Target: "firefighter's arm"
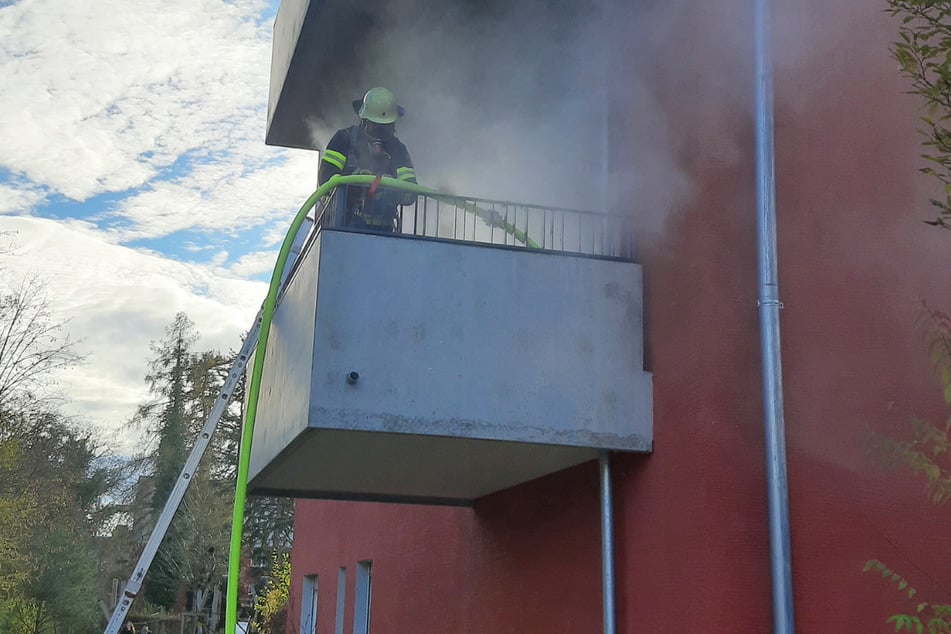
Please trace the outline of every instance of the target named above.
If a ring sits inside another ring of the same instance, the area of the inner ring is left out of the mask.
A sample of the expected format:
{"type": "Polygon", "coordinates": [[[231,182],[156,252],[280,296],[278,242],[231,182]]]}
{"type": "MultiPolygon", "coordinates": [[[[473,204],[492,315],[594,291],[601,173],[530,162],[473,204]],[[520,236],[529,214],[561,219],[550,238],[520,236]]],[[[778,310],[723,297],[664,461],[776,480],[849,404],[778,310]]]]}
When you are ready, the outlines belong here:
{"type": "Polygon", "coordinates": [[[332,164],[325,159],[324,153],[322,153],[318,171],[318,187],[324,184],[333,176],[341,173],[341,169],[332,164]]]}
{"type": "Polygon", "coordinates": [[[349,141],[346,130],[340,130],[334,136],[328,144],[326,149],[321,153],[318,174],[318,186],[324,184],[333,176],[343,172],[347,162],[348,147],[349,141]]]}

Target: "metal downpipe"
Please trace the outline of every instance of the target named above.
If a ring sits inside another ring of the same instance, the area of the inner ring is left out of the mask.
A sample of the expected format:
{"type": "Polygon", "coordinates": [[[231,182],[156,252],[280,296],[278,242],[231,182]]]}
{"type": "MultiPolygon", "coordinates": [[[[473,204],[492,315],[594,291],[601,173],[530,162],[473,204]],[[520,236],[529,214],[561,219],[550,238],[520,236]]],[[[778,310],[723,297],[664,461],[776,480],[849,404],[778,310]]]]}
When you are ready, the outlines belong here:
{"type": "Polygon", "coordinates": [[[604,634],[615,634],[616,628],[615,583],[613,533],[613,507],[609,452],[602,451],[599,458],[600,474],[602,551],[602,570],[603,610],[604,634]]]}
{"type": "Polygon", "coordinates": [[[759,295],[765,436],[773,621],[775,634],[794,634],[791,551],[780,340],[780,310],[782,305],[779,299],[778,282],[773,103],[770,0],[754,0],[755,58],[755,120],[757,220],[758,242],[759,295]]]}

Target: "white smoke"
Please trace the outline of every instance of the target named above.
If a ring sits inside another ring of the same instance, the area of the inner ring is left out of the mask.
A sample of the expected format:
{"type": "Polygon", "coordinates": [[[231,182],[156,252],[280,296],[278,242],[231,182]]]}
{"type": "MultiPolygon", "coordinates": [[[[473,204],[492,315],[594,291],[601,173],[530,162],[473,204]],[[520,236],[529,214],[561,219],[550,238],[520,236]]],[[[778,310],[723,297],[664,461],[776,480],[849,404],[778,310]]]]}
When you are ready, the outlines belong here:
{"type": "MultiPolygon", "coordinates": [[[[621,178],[668,192],[685,187],[686,181],[671,163],[664,118],[649,95],[638,91],[638,116],[623,120],[623,130],[609,120],[608,97],[619,88],[613,72],[617,62],[614,40],[629,38],[627,33],[612,34],[619,9],[608,11],[606,3],[582,4],[553,11],[551,3],[537,0],[475,11],[458,6],[435,10],[416,0],[393,3],[361,58],[366,61],[336,88],[347,94],[333,97],[342,110],[321,123],[323,128],[340,128],[356,120],[347,104],[373,85],[384,85],[394,91],[409,113],[398,125],[398,134],[410,150],[421,183],[456,194],[573,208],[620,211],[605,191],[614,188],[610,180],[621,178]],[[608,143],[624,142],[632,135],[641,137],[640,155],[652,157],[641,166],[608,165],[608,143]]],[[[669,203],[669,192],[661,196],[644,195],[644,201],[669,203]]],[[[317,137],[320,147],[329,139],[317,137]]]]}

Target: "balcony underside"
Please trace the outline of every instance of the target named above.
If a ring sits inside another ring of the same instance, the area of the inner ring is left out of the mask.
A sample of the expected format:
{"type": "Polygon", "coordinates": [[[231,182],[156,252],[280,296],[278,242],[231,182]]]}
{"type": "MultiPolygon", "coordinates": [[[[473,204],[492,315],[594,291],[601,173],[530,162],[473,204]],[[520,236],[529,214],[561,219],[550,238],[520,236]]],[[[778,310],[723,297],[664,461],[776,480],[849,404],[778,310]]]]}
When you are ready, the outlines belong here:
{"type": "Polygon", "coordinates": [[[587,448],[393,433],[309,429],[281,454],[277,460],[254,479],[252,490],[254,494],[331,499],[415,503],[465,505],[483,496],[575,465],[597,457],[598,451],[587,448]]]}

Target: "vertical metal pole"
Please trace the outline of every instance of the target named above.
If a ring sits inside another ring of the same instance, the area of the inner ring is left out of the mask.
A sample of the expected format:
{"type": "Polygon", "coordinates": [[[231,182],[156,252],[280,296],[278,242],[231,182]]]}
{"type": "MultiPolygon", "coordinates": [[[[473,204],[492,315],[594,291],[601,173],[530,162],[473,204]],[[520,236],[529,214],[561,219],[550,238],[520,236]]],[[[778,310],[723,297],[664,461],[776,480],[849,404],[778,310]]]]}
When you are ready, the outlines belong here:
{"type": "Polygon", "coordinates": [[[609,456],[608,451],[602,451],[599,458],[600,474],[601,514],[603,589],[603,610],[604,634],[615,634],[616,630],[615,585],[613,533],[613,506],[609,456]]]}
{"type": "Polygon", "coordinates": [[[600,184],[602,203],[601,212],[609,212],[609,176],[610,142],[611,85],[612,71],[612,56],[616,54],[611,35],[611,5],[610,0],[601,0],[601,25],[602,87],[600,97],[602,101],[601,108],[600,134],[601,138],[600,147],[600,184]]]}
{"type": "Polygon", "coordinates": [[[754,0],[755,58],[755,116],[759,290],[759,312],[760,320],[766,455],[773,620],[775,634],[794,634],[791,552],[780,342],[780,303],[778,287],[777,242],[775,198],[775,174],[772,69],[770,38],[770,0],[754,0]]]}

